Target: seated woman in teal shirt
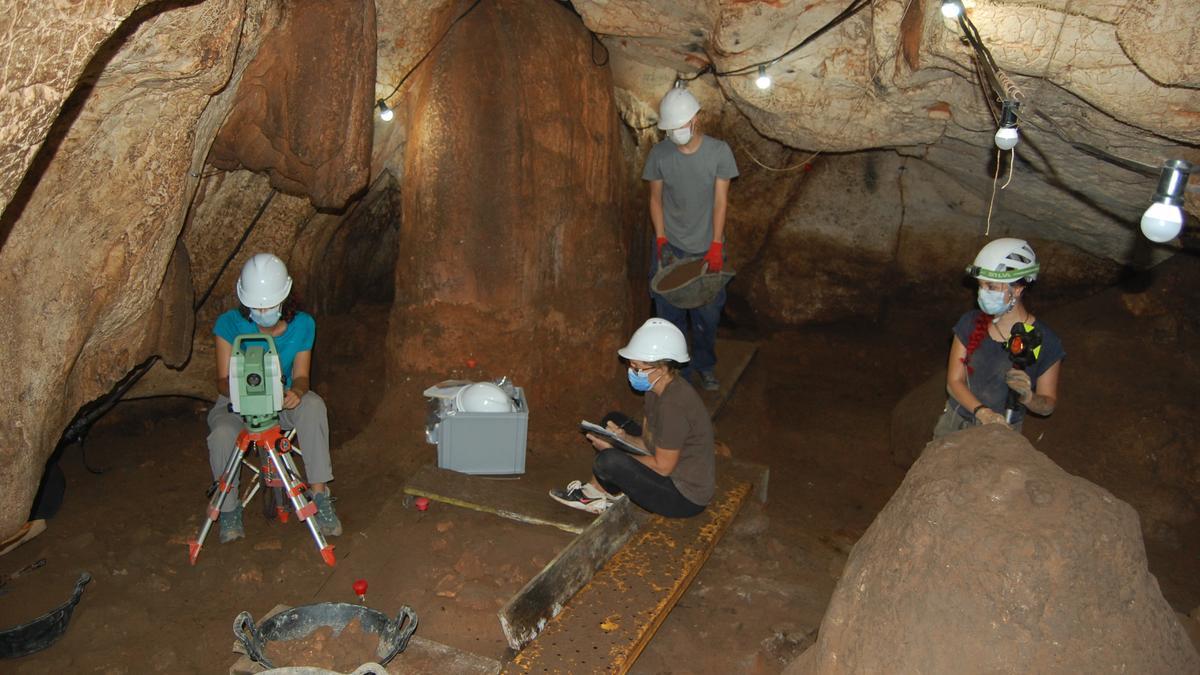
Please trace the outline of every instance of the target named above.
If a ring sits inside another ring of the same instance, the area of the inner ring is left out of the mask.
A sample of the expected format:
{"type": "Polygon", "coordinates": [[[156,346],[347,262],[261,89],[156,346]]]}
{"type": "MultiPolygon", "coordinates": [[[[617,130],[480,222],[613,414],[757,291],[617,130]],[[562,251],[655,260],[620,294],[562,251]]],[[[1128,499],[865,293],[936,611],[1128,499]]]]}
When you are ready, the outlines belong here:
{"type": "MultiPolygon", "coordinates": [[[[282,260],[270,253],[260,253],[251,257],[244,266],[236,288],[242,308],[227,311],[217,318],[214,328],[218,398],[207,416],[210,432],[207,441],[211,468],[215,479],[222,473],[244,422],[230,407],[228,374],[233,342],[238,335],[264,333],[273,337],[285,379],[285,390],[280,422],[282,429],[296,429],[302,450],[305,475],[317,507],[316,521],[323,535],[334,536],[342,534],[342,527],[329,498],[327,483],[333,479],[329,448],[328,416],[324,400],[309,388],[315,330],[315,322],[312,316],[296,309],[288,300],[292,281],[282,260]]],[[[221,543],[226,543],[244,536],[241,505],[237,499],[226,499],[219,519],[221,543]]],[[[238,478],[235,473],[232,490],[236,496],[238,478]]]]}

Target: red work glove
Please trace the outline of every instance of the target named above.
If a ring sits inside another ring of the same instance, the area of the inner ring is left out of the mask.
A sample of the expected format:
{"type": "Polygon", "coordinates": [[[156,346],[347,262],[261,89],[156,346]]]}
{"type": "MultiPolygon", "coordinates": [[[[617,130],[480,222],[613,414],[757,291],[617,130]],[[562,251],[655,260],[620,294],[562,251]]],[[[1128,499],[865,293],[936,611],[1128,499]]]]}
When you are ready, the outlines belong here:
{"type": "Polygon", "coordinates": [[[663,247],[668,241],[666,237],[656,237],[656,253],[657,259],[661,261],[662,257],[662,251],[663,247]]]}
{"type": "Polygon", "coordinates": [[[703,259],[708,263],[708,272],[720,272],[723,267],[723,245],[721,242],[713,241],[709,249],[703,259]]]}

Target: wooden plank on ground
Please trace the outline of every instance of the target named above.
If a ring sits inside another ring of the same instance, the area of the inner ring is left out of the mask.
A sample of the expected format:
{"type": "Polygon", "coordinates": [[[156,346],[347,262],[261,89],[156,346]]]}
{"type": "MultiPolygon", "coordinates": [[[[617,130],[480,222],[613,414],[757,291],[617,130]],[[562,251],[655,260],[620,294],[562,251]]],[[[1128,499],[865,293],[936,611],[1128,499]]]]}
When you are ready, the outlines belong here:
{"type": "Polygon", "coordinates": [[[736,458],[717,456],[716,461],[716,470],[718,475],[727,473],[740,480],[748,482],[752,485],[752,494],[757,501],[765,504],[768,500],[769,467],[764,465],[736,458]]]}
{"type": "Polygon", "coordinates": [[[698,389],[711,417],[715,419],[731,396],[736,385],[753,359],[757,349],[757,343],[739,340],[718,339],[716,345],[718,360],[714,370],[722,388],[714,392],[698,389]]]}
{"type": "Polygon", "coordinates": [[[635,506],[627,499],[621,499],[598,517],[516,594],[508,602],[498,613],[502,629],[511,648],[518,651],[536,637],[545,626],[562,608],[593,576],[598,569],[631,537],[648,514],[635,506]]]}
{"type": "MultiPolygon", "coordinates": [[[[423,467],[409,480],[404,489],[406,494],[492,514],[530,524],[549,525],[574,534],[580,533],[595,519],[594,515],[566,507],[552,500],[547,494],[547,485],[556,485],[564,481],[562,473],[552,476],[544,476],[531,472],[521,476],[496,479],[464,474],[427,465],[423,467]]],[[[545,467],[549,470],[560,467],[545,467]]]]}
{"type": "Polygon", "coordinates": [[[658,516],[649,517],[627,544],[611,558],[543,631],[504,667],[503,673],[545,672],[558,673],[624,673],[629,669],[702,566],[741,506],[751,488],[750,484],[726,473],[718,477],[717,495],[703,514],[689,519],[669,519],[658,516]]]}

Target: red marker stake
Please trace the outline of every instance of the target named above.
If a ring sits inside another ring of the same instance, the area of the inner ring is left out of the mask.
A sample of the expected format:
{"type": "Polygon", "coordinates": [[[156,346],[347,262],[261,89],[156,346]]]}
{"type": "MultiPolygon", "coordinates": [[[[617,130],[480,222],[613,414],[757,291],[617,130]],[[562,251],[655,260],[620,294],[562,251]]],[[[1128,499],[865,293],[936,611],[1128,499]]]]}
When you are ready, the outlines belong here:
{"type": "Polygon", "coordinates": [[[466,365],[470,368],[474,369],[477,365],[477,363],[476,359],[472,358],[468,358],[466,362],[466,365]]]}
{"type": "Polygon", "coordinates": [[[415,507],[419,511],[427,511],[430,502],[428,498],[422,497],[417,497],[414,502],[415,507]]]}
{"type": "Polygon", "coordinates": [[[367,580],[359,579],[353,583],[353,592],[360,597],[360,602],[365,602],[365,596],[368,586],[367,580]]]}

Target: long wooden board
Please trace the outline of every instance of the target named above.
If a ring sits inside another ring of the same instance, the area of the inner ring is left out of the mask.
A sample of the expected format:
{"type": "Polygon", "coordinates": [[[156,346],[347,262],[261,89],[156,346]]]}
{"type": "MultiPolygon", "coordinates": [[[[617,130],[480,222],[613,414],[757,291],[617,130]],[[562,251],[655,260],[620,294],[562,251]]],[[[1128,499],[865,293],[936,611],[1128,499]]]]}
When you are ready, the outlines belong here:
{"type": "Polygon", "coordinates": [[[757,343],[739,340],[725,339],[718,339],[716,345],[718,361],[713,371],[721,384],[721,388],[715,392],[708,391],[698,388],[710,416],[715,419],[730,398],[736,385],[755,356],[757,349],[757,343]]]}
{"type": "Polygon", "coordinates": [[[649,517],[627,544],[610,559],[545,629],[504,667],[503,673],[547,672],[554,673],[624,673],[629,669],[702,566],[750,492],[751,484],[724,473],[719,479],[717,496],[703,514],[689,519],[669,519],[658,516],[649,517]]]}
{"type": "Polygon", "coordinates": [[[588,583],[598,569],[631,537],[648,514],[632,505],[628,499],[621,499],[596,519],[516,594],[506,604],[497,614],[510,648],[519,650],[536,637],[544,627],[582,587],[588,583]]]}

